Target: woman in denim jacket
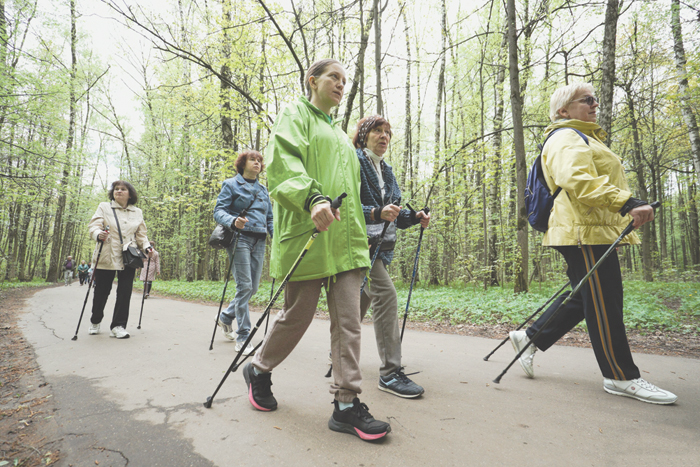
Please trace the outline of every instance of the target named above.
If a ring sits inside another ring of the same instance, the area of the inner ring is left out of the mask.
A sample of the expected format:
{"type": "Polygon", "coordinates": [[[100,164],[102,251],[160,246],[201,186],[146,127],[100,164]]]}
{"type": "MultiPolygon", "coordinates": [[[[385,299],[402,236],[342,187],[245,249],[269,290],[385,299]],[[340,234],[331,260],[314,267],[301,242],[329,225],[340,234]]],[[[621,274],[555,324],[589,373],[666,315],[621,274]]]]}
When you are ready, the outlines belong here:
{"type": "MultiPolygon", "coordinates": [[[[233,244],[227,249],[230,261],[233,256],[233,275],[236,285],[236,293],[228,308],[219,315],[218,325],[223,329],[226,338],[237,341],[236,351],[240,350],[250,334],[251,326],[248,303],[251,296],[257,292],[264,262],[266,237],[268,233],[272,238],[273,232],[273,221],[272,208],[267,189],[257,180],[264,167],[262,154],[253,150],[242,151],[235,163],[238,174],[234,177],[224,181],[214,209],[214,218],[217,223],[241,231],[234,257],[233,244]],[[235,335],[232,326],[234,316],[237,322],[238,328],[235,335]],[[240,215],[243,209],[247,210],[245,216],[240,215]]],[[[249,344],[244,353],[249,354],[254,349],[249,344]]]]}

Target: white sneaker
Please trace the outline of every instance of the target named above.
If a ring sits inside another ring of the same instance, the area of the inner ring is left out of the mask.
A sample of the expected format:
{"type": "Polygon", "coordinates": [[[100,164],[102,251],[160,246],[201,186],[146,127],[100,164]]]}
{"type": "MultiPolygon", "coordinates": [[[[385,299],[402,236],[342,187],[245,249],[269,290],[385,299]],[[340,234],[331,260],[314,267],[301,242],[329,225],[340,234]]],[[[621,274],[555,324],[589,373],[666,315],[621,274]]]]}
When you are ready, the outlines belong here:
{"type": "Polygon", "coordinates": [[[116,338],[119,339],[129,338],[130,334],[126,331],[124,327],[120,326],[117,326],[111,330],[111,336],[116,338]]]}
{"type": "MultiPolygon", "coordinates": [[[[537,349],[535,345],[531,344],[519,359],[519,363],[526,374],[529,378],[534,378],[533,360],[537,349]]],[[[521,330],[519,331],[511,331],[509,334],[510,340],[517,355],[526,345],[530,341],[525,331],[521,330]]]]}
{"type": "Polygon", "coordinates": [[[641,378],[630,380],[615,380],[604,378],[604,390],[611,394],[634,398],[641,401],[654,404],[673,404],[677,399],[676,395],[668,391],[661,389],[641,378]]]}
{"type": "MultiPolygon", "coordinates": [[[[247,356],[252,354],[254,350],[253,346],[249,344],[243,353],[243,355],[247,356]]],[[[235,351],[238,352],[243,348],[243,343],[239,342],[237,342],[235,347],[235,351]]]]}
{"type": "Polygon", "coordinates": [[[223,331],[226,338],[230,340],[236,340],[237,337],[231,325],[223,323],[220,318],[217,321],[218,326],[222,328],[223,331]]]}
{"type": "Polygon", "coordinates": [[[95,335],[99,333],[100,329],[100,323],[94,324],[91,323],[88,332],[91,335],[95,335]]]}

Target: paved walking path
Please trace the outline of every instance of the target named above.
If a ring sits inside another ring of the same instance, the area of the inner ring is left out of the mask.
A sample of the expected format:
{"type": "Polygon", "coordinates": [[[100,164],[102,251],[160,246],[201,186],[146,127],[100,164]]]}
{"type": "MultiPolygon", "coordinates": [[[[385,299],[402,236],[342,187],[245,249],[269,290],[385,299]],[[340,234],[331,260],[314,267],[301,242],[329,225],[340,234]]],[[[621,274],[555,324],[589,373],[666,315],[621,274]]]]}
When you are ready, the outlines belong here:
{"type": "Polygon", "coordinates": [[[273,372],[273,390],[280,407],[272,413],[255,412],[248,401],[241,371],[231,374],[209,410],[202,405],[218,384],[234,357],[234,346],[218,330],[213,351],[208,351],[216,307],[154,297],[146,301],[141,330],[136,329],[141,298],[136,292],[132,298],[128,340],[109,338],[109,324],[114,297],[109,299],[100,335],[88,336],[90,301],[77,340],[71,342],[86,289],[76,284],[41,290],[28,300],[22,324],[24,333],[35,349],[40,366],[55,395],[57,428],[63,440],[61,466],[259,466],[441,466],[446,465],[495,466],[618,466],[687,466],[700,464],[700,360],[639,354],[634,356],[644,378],[677,394],[680,402],[671,406],[657,406],[605,393],[592,350],[557,346],[535,357],[536,380],[527,379],[516,363],[498,386],[492,382],[514,355],[509,343],[486,362],[482,359],[499,341],[406,330],[403,360],[408,373],[421,372],[411,377],[426,388],[426,394],[418,400],[405,400],[377,390],[379,364],[372,325],[364,325],[361,364],[364,378],[362,399],[376,418],[390,421],[393,431],[385,440],[371,444],[352,436],[329,431],[326,424],[333,410],[326,377],[329,342],[329,321],[315,319],[303,340],[285,362],[273,372]]]}

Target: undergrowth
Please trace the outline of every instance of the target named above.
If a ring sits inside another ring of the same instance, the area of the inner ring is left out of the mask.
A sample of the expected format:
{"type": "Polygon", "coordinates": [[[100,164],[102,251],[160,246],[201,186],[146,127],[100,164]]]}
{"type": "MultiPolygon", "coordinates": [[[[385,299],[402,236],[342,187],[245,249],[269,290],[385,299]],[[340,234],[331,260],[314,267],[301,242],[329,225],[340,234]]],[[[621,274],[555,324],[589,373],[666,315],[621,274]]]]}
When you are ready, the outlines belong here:
{"type": "MultiPolygon", "coordinates": [[[[414,321],[438,321],[459,324],[487,325],[492,324],[519,324],[548,300],[564,284],[549,283],[533,283],[529,293],[523,294],[514,294],[511,287],[491,287],[487,290],[471,285],[427,286],[419,283],[413,289],[409,311],[409,318],[414,321]]],[[[700,284],[689,282],[660,282],[624,281],[625,326],[648,331],[659,330],[700,334],[700,284]]],[[[190,300],[201,300],[219,303],[225,283],[211,281],[153,281],[153,292],[174,295],[190,300]]],[[[253,305],[264,306],[268,303],[271,293],[271,282],[262,282],[258,291],[249,302],[253,305]]],[[[408,293],[408,285],[396,283],[400,313],[403,317],[408,293]]],[[[225,304],[232,299],[235,293],[235,283],[230,281],[227,288],[225,304]]],[[[318,309],[326,311],[325,293],[321,293],[318,309]]],[[[279,297],[276,308],[281,307],[283,298],[279,297]]]]}

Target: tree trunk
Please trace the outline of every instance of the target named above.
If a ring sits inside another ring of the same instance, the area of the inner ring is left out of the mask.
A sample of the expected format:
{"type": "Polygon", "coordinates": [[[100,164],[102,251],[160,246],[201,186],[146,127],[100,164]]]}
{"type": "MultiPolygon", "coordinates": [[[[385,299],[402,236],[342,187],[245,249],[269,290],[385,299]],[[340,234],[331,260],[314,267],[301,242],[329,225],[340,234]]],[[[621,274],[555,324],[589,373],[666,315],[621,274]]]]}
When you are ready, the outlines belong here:
{"type": "Polygon", "coordinates": [[[674,45],[674,52],[677,74],[679,85],[679,96],[683,118],[687,127],[695,166],[695,172],[700,175],[700,134],[691,102],[690,92],[688,86],[688,76],[686,68],[686,60],[682,35],[680,20],[680,0],[671,0],[671,27],[673,35],[674,45]]]}
{"type": "MultiPolygon", "coordinates": [[[[362,29],[360,45],[354,76],[350,92],[347,97],[346,109],[342,125],[343,132],[346,132],[352,113],[354,101],[359,89],[360,91],[360,116],[363,117],[364,109],[362,92],[364,75],[364,65],[365,53],[367,48],[370,28],[372,27],[374,12],[376,8],[379,0],[374,0],[374,5],[366,25],[362,25],[362,29]]],[[[362,21],[362,2],[360,2],[361,19],[362,21]]]]}
{"type": "Polygon", "coordinates": [[[607,132],[608,136],[605,142],[608,147],[611,147],[611,136],[612,114],[616,61],[616,38],[617,24],[619,16],[619,7],[620,0],[607,0],[602,57],[602,72],[600,92],[600,100],[599,123],[602,129],[607,132]]]}
{"type": "MultiPolygon", "coordinates": [[[[434,147],[435,151],[434,157],[433,176],[436,180],[439,174],[441,139],[441,126],[442,106],[444,94],[446,59],[446,7],[445,0],[442,0],[441,4],[442,8],[441,21],[441,35],[442,39],[441,46],[441,59],[440,70],[438,76],[438,84],[435,117],[434,147]]],[[[430,242],[430,256],[429,260],[430,280],[430,285],[435,285],[439,284],[438,246],[435,242],[430,242]]],[[[436,188],[435,193],[436,197],[439,198],[439,188],[436,188]]]]}
{"type": "Polygon", "coordinates": [[[58,204],[54,220],[50,262],[46,282],[56,282],[59,276],[61,257],[61,247],[63,236],[63,218],[66,202],[67,192],[69,188],[70,161],[72,157],[75,131],[76,105],[75,84],[77,65],[76,53],[77,39],[76,25],[77,17],[75,0],[70,0],[71,28],[71,62],[69,100],[69,123],[67,140],[66,145],[66,162],[64,165],[63,175],[59,190],[58,204]]]}
{"type": "Polygon", "coordinates": [[[374,26],[375,36],[375,64],[376,74],[375,72],[376,84],[377,115],[383,115],[383,102],[382,98],[381,75],[381,9],[378,1],[374,1],[374,10],[375,22],[374,26]]]}
{"type": "MultiPolygon", "coordinates": [[[[629,84],[627,84],[625,90],[627,94],[627,103],[630,114],[630,121],[632,129],[633,141],[633,152],[635,166],[635,170],[640,198],[646,201],[649,197],[647,190],[646,178],[642,158],[642,151],[635,108],[629,84]]],[[[648,223],[642,226],[642,263],[644,280],[648,282],[653,281],[653,269],[651,253],[652,247],[651,225],[648,223]]]]}
{"type": "Polygon", "coordinates": [[[528,292],[528,264],[529,260],[528,243],[528,229],[527,214],[524,202],[524,195],[527,172],[524,143],[524,134],[522,116],[522,97],[520,93],[519,71],[517,41],[515,0],[507,0],[508,43],[509,57],[509,68],[511,95],[511,105],[513,121],[514,141],[516,164],[517,198],[517,223],[516,227],[518,244],[520,253],[515,273],[514,288],[515,293],[528,292]]]}
{"type": "Polygon", "coordinates": [[[232,157],[233,139],[233,132],[231,122],[231,83],[233,79],[232,73],[229,64],[231,60],[231,42],[228,33],[228,27],[231,23],[231,4],[230,0],[222,0],[222,12],[223,26],[222,31],[223,35],[222,40],[222,56],[223,62],[221,67],[220,92],[221,107],[220,108],[220,118],[222,141],[222,148],[227,157],[232,157]]]}

